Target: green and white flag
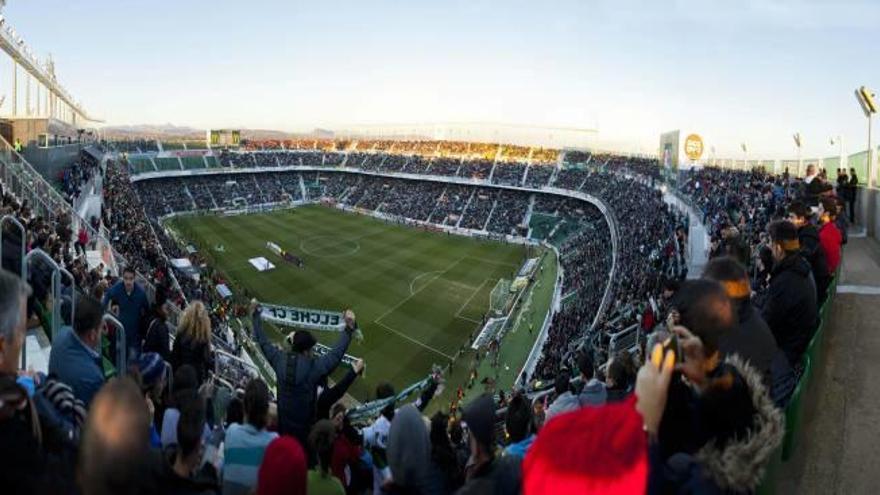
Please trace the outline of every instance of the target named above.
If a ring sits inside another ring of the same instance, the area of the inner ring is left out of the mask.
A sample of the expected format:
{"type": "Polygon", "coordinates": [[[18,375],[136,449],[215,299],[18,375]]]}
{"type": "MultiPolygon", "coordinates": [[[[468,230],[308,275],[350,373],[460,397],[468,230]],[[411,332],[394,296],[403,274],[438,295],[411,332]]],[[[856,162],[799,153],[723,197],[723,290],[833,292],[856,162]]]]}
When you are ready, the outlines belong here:
{"type": "Polygon", "coordinates": [[[339,312],[311,309],[260,303],[263,309],[262,318],[276,324],[285,326],[319,331],[340,332],[345,329],[345,324],[343,313],[339,312]]]}
{"type": "MultiPolygon", "coordinates": [[[[343,313],[339,312],[260,303],[263,309],[262,314],[263,319],[275,324],[294,328],[328,332],[342,332],[345,328],[345,321],[343,313]]],[[[358,329],[354,335],[359,341],[363,340],[363,333],[358,329]]]]}

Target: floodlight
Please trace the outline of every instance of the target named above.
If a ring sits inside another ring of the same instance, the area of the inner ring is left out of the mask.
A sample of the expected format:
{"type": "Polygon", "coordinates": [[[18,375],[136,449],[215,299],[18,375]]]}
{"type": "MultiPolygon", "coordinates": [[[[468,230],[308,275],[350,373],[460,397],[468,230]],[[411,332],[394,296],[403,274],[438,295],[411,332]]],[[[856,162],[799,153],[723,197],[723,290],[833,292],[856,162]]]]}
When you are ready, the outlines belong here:
{"type": "Polygon", "coordinates": [[[870,89],[864,86],[862,86],[855,90],[856,97],[866,116],[870,116],[872,114],[877,113],[878,106],[875,100],[876,94],[870,89]]]}

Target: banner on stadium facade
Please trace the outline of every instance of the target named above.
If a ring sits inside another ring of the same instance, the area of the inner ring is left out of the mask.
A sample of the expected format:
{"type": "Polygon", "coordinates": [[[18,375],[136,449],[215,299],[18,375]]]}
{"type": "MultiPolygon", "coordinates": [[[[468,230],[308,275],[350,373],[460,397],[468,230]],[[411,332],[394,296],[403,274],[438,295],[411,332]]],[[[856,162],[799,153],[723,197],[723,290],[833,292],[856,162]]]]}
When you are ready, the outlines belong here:
{"type": "Polygon", "coordinates": [[[263,308],[262,316],[267,321],[284,326],[314,330],[320,331],[339,332],[345,328],[345,321],[341,312],[328,311],[260,303],[263,308]]]}

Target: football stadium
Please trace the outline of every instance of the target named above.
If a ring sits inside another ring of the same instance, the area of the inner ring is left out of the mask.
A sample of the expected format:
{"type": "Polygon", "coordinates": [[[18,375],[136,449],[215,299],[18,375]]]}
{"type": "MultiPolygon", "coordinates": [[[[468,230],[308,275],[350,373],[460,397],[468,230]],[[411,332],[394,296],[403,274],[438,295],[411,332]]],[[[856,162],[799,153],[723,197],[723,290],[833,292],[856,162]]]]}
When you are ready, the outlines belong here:
{"type": "Polygon", "coordinates": [[[136,7],[106,0],[67,2],[0,2],[0,408],[1,494],[691,494],[778,494],[875,493],[872,454],[879,439],[876,325],[880,294],[878,153],[873,130],[880,70],[872,69],[880,7],[870,2],[683,2],[437,3],[341,2],[337,5],[261,0],[246,5],[161,1],[136,7]]]}

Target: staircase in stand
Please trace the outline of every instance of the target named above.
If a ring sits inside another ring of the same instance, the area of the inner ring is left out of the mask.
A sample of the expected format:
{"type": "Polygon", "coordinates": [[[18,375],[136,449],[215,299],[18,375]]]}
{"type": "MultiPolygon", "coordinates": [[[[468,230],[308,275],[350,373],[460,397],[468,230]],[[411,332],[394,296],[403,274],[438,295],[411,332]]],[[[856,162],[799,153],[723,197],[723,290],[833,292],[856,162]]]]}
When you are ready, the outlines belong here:
{"type": "Polygon", "coordinates": [[[192,209],[193,211],[198,210],[198,207],[188,187],[184,183],[184,190],[192,205],[192,209]]]}
{"type": "Polygon", "coordinates": [[[456,223],[455,228],[459,228],[463,219],[464,218],[468,208],[473,199],[474,195],[476,194],[477,188],[474,188],[459,217],[456,223]]]}
{"type": "Polygon", "coordinates": [[[534,194],[530,194],[529,204],[524,218],[522,224],[526,226],[530,225],[530,220],[533,212],[536,198],[534,194]]]}
{"type": "Polygon", "coordinates": [[[497,206],[501,192],[499,191],[493,203],[493,205],[488,216],[486,221],[482,227],[482,230],[485,231],[487,230],[497,206]]]}
{"type": "Polygon", "coordinates": [[[524,172],[523,176],[519,185],[523,187],[525,186],[529,172],[533,166],[531,165],[533,164],[529,163],[526,168],[524,172]]]}
{"type": "Polygon", "coordinates": [[[448,189],[448,186],[445,186],[443,191],[440,196],[439,195],[437,199],[435,202],[434,206],[429,215],[426,219],[426,221],[430,223],[431,219],[431,218],[436,211],[439,205],[441,200],[444,198],[446,193],[448,189]]]}

